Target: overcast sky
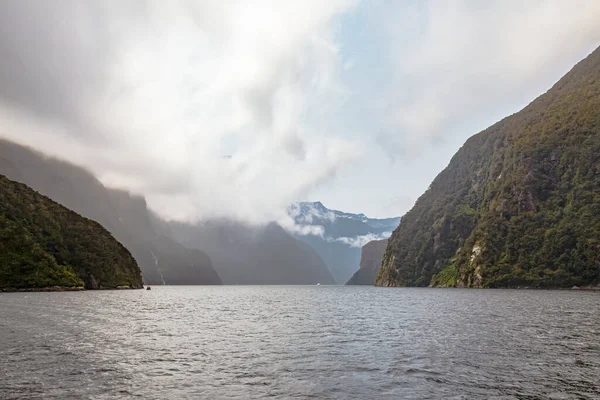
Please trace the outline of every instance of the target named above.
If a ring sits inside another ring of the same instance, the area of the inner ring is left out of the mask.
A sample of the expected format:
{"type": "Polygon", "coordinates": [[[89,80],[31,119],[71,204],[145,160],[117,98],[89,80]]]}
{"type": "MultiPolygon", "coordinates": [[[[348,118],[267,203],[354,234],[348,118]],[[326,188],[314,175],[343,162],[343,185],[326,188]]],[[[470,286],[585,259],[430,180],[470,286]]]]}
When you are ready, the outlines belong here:
{"type": "Polygon", "coordinates": [[[70,0],[52,1],[0,1],[0,135],[89,168],[106,184],[144,194],[153,209],[167,218],[188,219],[231,217],[257,222],[281,219],[287,205],[296,200],[321,200],[327,207],[379,217],[403,215],[468,137],[520,109],[539,95],[600,44],[600,0],[459,1],[419,1],[290,0],[258,1],[70,0]]]}

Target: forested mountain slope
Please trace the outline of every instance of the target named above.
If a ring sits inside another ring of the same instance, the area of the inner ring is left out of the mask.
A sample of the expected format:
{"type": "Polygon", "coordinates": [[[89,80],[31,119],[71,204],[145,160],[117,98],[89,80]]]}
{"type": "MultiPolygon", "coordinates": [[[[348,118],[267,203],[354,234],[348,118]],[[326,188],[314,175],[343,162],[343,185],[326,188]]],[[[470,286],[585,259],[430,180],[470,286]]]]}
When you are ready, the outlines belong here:
{"type": "Polygon", "coordinates": [[[9,180],[6,176],[0,175],[0,289],[12,288],[13,289],[58,287],[83,287],[90,289],[126,287],[135,288],[142,288],[142,280],[139,267],[129,251],[98,223],[83,217],[40,194],[23,184],[9,180]]]}
{"type": "Polygon", "coordinates": [[[546,93],[538,98],[521,111],[508,117],[469,139],[402,220],[390,239],[376,284],[386,286],[426,286],[491,287],[569,287],[575,285],[594,285],[600,283],[600,48],[577,65],[546,93]]]}
{"type": "Polygon", "coordinates": [[[0,173],[13,180],[24,183],[40,193],[86,217],[97,221],[105,228],[131,252],[141,268],[145,284],[220,284],[221,280],[212,267],[211,261],[206,254],[198,250],[186,248],[171,238],[154,230],[144,198],[124,191],[107,188],[88,171],[71,163],[48,157],[36,151],[9,141],[0,139],[0,173]]]}

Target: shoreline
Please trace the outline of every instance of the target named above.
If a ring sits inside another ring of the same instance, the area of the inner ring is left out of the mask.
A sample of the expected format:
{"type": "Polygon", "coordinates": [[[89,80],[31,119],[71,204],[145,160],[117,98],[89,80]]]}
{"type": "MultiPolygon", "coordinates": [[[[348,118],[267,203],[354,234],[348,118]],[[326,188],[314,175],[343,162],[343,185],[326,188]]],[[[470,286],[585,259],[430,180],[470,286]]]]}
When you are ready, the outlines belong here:
{"type": "MultiPolygon", "coordinates": [[[[600,292],[600,286],[583,286],[561,287],[545,287],[523,286],[495,287],[466,287],[444,286],[391,286],[373,285],[374,287],[393,288],[419,288],[442,289],[464,289],[487,290],[558,290],[579,291],[583,291],[600,292]]],[[[361,286],[359,285],[353,285],[356,286],[361,286]]]]}
{"type": "Polygon", "coordinates": [[[87,289],[84,287],[74,287],[52,286],[53,287],[31,288],[0,288],[0,293],[30,292],[76,292],[85,291],[108,290],[139,290],[144,289],[144,286],[139,287],[121,286],[114,288],[105,288],[87,289]]]}

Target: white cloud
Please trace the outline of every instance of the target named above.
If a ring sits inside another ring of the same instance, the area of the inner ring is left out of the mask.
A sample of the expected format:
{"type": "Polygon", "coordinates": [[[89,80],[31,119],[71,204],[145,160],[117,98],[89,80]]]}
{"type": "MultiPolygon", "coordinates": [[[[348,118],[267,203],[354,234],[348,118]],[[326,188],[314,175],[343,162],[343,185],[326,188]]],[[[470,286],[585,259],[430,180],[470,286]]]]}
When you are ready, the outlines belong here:
{"type": "Polygon", "coordinates": [[[288,206],[286,215],[281,215],[277,222],[285,229],[291,233],[303,236],[310,235],[324,237],[325,231],[325,227],[317,223],[322,222],[334,222],[336,218],[334,213],[325,209],[321,210],[309,203],[293,202],[288,206]]]}
{"type": "Polygon", "coordinates": [[[385,21],[383,25],[389,45],[392,75],[380,111],[390,133],[388,138],[379,140],[388,150],[397,151],[397,147],[415,149],[427,146],[434,140],[438,142],[449,132],[494,110],[512,105],[522,106],[544,91],[559,78],[577,61],[600,44],[600,2],[593,0],[547,0],[483,2],[464,0],[460,1],[431,1],[411,3],[396,3],[395,11],[385,10],[385,15],[378,15],[385,21]]]}
{"type": "Polygon", "coordinates": [[[386,232],[379,234],[369,234],[353,237],[341,237],[330,240],[335,241],[343,243],[351,247],[361,248],[362,247],[371,241],[376,240],[388,239],[391,236],[392,232],[386,232]]]}
{"type": "Polygon", "coordinates": [[[300,224],[296,223],[293,219],[289,218],[282,217],[277,221],[284,229],[293,234],[303,236],[318,236],[323,238],[325,233],[325,228],[320,225],[308,225],[300,224]]]}
{"type": "MultiPolygon", "coordinates": [[[[308,1],[130,0],[40,2],[35,0],[0,1],[0,121],[1,135],[87,167],[105,183],[145,194],[151,207],[164,216],[180,219],[231,217],[256,223],[287,218],[287,205],[301,198],[314,198],[314,187],[324,188],[319,196],[343,205],[344,209],[383,216],[404,214],[413,200],[387,207],[381,199],[400,196],[415,200],[466,137],[533,99],[600,43],[600,0],[469,1],[363,2],[356,7],[356,0],[308,1]],[[392,155],[401,156],[409,162],[392,164],[382,155],[381,148],[392,155]],[[353,175],[333,179],[351,163],[353,175]]],[[[306,234],[320,234],[319,227],[310,227],[306,234]]]]}
{"type": "Polygon", "coordinates": [[[0,22],[11,35],[3,35],[0,45],[14,55],[0,71],[0,83],[10,89],[0,95],[0,116],[4,136],[90,168],[104,183],[146,194],[149,205],[162,215],[179,219],[215,217],[233,217],[253,223],[276,219],[285,214],[285,207],[315,186],[334,177],[338,169],[361,154],[360,146],[318,122],[322,108],[339,109],[347,93],[337,76],[343,68],[335,38],[335,18],[353,7],[352,1],[305,2],[175,1],[150,0],[139,2],[65,2],[42,8],[30,1],[3,3],[0,7],[0,22]],[[28,43],[32,37],[36,40],[33,51],[28,43]],[[25,62],[29,67],[19,70],[19,64],[25,62]]]}

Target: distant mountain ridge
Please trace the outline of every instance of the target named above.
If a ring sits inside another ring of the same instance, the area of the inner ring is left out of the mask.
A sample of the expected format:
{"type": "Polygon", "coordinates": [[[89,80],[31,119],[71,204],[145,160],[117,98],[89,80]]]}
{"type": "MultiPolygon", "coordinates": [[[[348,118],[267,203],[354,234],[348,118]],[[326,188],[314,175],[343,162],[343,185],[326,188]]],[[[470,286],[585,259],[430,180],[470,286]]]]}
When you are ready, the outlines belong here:
{"type": "Polygon", "coordinates": [[[226,220],[210,220],[195,224],[188,224],[155,220],[162,228],[169,232],[179,241],[188,247],[201,249],[209,255],[215,268],[226,284],[334,284],[334,279],[322,259],[311,247],[296,239],[275,223],[254,227],[238,222],[226,220]]]}
{"type": "Polygon", "coordinates": [[[384,219],[370,218],[362,213],[357,214],[349,213],[325,207],[319,200],[315,202],[299,202],[292,204],[289,208],[289,214],[294,217],[296,223],[310,223],[314,225],[327,225],[327,221],[335,221],[335,219],[345,219],[364,223],[371,228],[367,232],[374,233],[378,233],[389,232],[390,228],[395,229],[400,221],[400,217],[382,218],[384,219]]]}
{"type": "Polygon", "coordinates": [[[333,284],[334,280],[321,258],[313,249],[291,236],[276,224],[270,224],[260,229],[229,221],[210,221],[195,225],[171,223],[162,220],[148,209],[144,198],[121,190],[106,188],[87,170],[64,161],[49,157],[31,149],[0,138],[0,172],[15,180],[26,184],[57,202],[86,217],[97,221],[110,232],[132,253],[141,269],[145,283],[154,285],[167,284],[220,284],[224,281],[231,284],[333,284]],[[216,258],[211,260],[207,252],[216,258]]]}
{"type": "Polygon", "coordinates": [[[468,139],[406,215],[389,240],[376,284],[384,286],[518,287],[565,287],[595,285],[600,284],[600,47],[573,68],[550,89],[523,109],[468,139]]]}
{"type": "Polygon", "coordinates": [[[400,217],[395,217],[382,219],[370,218],[363,214],[354,214],[327,208],[322,203],[318,202],[298,202],[289,206],[288,214],[293,220],[296,226],[293,232],[294,236],[312,247],[322,258],[333,275],[337,284],[345,284],[359,268],[362,246],[371,241],[387,239],[400,222],[400,217]]]}

